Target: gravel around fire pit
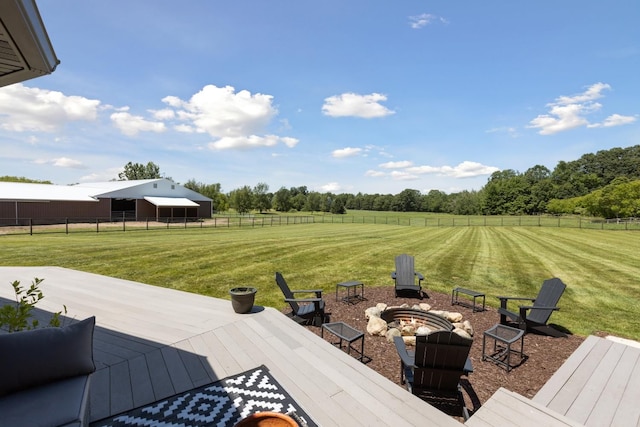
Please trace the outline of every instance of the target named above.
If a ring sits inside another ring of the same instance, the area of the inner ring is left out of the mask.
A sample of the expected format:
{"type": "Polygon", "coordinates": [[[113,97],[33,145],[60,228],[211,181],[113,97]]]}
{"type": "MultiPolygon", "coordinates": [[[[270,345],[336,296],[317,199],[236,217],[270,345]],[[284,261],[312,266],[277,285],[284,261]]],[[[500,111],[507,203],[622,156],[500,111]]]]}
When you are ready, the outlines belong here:
{"type": "MultiPolygon", "coordinates": [[[[468,380],[482,405],[500,386],[531,399],[543,385],[583,341],[584,337],[570,335],[566,338],[557,338],[531,333],[525,334],[524,345],[525,361],[508,373],[504,369],[489,361],[482,361],[482,340],[483,332],[500,321],[496,309],[487,307],[485,312],[474,312],[465,306],[451,305],[451,295],[426,290],[429,298],[395,298],[393,286],[383,287],[365,287],[366,300],[353,304],[347,304],[341,301],[335,302],[335,294],[327,292],[324,296],[331,322],[342,321],[365,333],[365,357],[372,359],[365,365],[378,372],[400,386],[399,370],[400,362],[393,343],[388,343],[384,337],[369,335],[366,331],[367,321],[364,313],[366,309],[382,302],[392,306],[396,306],[406,303],[412,306],[421,302],[425,302],[432,306],[432,310],[443,310],[462,313],[464,320],[469,320],[475,330],[474,339],[470,354],[474,369],[468,380]]],[[[307,326],[308,329],[320,336],[320,327],[307,326]]],[[[512,355],[512,364],[519,362],[519,355],[512,355]]],[[[469,397],[465,395],[470,410],[474,407],[469,397]]],[[[336,338],[326,333],[325,338],[328,342],[336,338]]],[[[493,296],[487,295],[487,300],[493,296]]]]}

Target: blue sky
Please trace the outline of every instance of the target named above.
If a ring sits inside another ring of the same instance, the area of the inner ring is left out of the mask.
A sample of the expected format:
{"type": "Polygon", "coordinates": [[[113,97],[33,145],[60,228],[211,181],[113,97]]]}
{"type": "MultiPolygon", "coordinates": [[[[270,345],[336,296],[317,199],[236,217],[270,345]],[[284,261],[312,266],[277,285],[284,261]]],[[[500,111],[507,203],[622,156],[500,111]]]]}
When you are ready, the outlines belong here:
{"type": "Polygon", "coordinates": [[[640,4],[635,0],[575,0],[527,2],[333,0],[318,2],[292,0],[182,1],[152,0],[88,2],[84,0],[38,0],[38,7],[61,65],[51,75],[0,89],[0,175],[24,176],[64,184],[115,179],[127,162],[156,163],[164,174],[183,184],[191,178],[204,183],[220,183],[224,192],[265,182],[272,191],[305,185],[309,190],[339,193],[398,193],[408,188],[426,193],[434,188],[448,193],[481,188],[495,170],[512,169],[522,172],[539,163],[552,170],[560,160],[571,161],[588,152],[640,144],[640,4]]]}

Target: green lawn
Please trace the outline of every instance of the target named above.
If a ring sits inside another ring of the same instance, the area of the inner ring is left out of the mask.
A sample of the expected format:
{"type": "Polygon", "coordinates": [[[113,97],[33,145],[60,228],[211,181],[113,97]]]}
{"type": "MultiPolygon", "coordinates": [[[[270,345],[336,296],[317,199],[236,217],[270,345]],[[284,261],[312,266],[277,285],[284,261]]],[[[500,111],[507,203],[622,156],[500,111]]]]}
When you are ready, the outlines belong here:
{"type": "MultiPolygon", "coordinates": [[[[553,315],[552,321],[580,335],[603,331],[629,338],[640,339],[640,317],[636,306],[640,298],[640,235],[634,231],[607,231],[572,228],[484,226],[472,227],[411,227],[385,224],[316,223],[254,228],[199,228],[99,233],[47,234],[0,236],[3,253],[0,264],[7,266],[55,265],[228,299],[228,290],[235,286],[250,285],[258,287],[257,304],[282,307],[282,296],[274,281],[274,272],[280,270],[293,288],[322,288],[332,296],[337,282],[356,279],[364,281],[367,286],[393,286],[389,274],[394,268],[394,255],[405,253],[416,255],[416,268],[426,276],[425,289],[449,293],[455,285],[486,292],[488,305],[497,306],[497,295],[535,296],[543,280],[557,275],[569,286],[560,302],[562,309],[553,315]]],[[[6,282],[7,287],[12,278],[3,278],[6,282]]]]}

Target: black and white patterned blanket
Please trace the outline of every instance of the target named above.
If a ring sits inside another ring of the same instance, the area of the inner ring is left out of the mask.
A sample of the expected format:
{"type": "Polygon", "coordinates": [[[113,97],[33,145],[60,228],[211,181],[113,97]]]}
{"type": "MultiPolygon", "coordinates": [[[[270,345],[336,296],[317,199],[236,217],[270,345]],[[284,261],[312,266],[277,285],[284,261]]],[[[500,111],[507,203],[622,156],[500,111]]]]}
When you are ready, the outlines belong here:
{"type": "Polygon", "coordinates": [[[193,427],[216,426],[223,427],[232,426],[242,419],[254,413],[266,411],[284,413],[288,413],[302,425],[317,426],[272,376],[264,365],[249,371],[197,388],[131,411],[92,424],[92,427],[129,427],[133,426],[156,427],[193,427]]]}

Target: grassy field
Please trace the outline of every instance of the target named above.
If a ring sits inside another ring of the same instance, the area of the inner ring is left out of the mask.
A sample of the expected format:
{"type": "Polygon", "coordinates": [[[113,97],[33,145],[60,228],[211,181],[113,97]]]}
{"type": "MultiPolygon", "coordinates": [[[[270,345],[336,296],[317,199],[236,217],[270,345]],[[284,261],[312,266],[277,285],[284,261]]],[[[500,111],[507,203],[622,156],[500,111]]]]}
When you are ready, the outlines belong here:
{"type": "MultiPolygon", "coordinates": [[[[562,309],[553,315],[552,321],[579,335],[602,331],[633,339],[640,339],[640,318],[637,304],[640,299],[640,236],[637,232],[545,227],[407,227],[402,225],[342,223],[314,223],[278,227],[244,228],[167,229],[111,233],[85,233],[0,236],[2,251],[1,265],[11,266],[55,265],[228,299],[230,287],[251,285],[258,288],[257,304],[283,308],[282,296],[274,281],[274,271],[281,271],[292,288],[323,288],[333,298],[336,283],[347,280],[362,280],[368,286],[394,286],[389,274],[394,268],[394,255],[408,253],[416,256],[416,268],[426,276],[425,289],[449,293],[455,285],[486,292],[488,305],[497,306],[497,295],[535,296],[543,280],[555,276],[560,278],[569,286],[560,302],[562,309]]],[[[1,285],[8,287],[13,278],[1,278],[7,282],[1,285]]]]}

